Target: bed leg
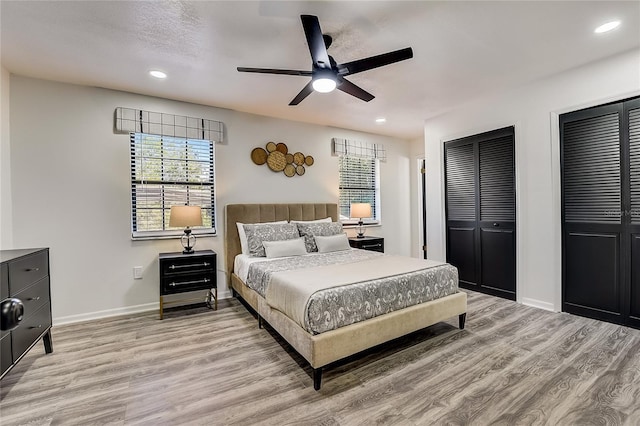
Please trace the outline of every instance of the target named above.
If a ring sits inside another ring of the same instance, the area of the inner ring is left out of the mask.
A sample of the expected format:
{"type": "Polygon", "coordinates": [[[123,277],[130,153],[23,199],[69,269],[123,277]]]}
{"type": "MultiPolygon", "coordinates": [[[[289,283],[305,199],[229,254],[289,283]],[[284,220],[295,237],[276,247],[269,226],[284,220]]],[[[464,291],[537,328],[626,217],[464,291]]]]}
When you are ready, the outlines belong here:
{"type": "Polygon", "coordinates": [[[258,314],[258,325],[259,329],[262,329],[263,327],[263,321],[262,317],[258,314]]]}
{"type": "Polygon", "coordinates": [[[320,368],[313,368],[313,378],[314,388],[316,391],[320,390],[321,386],[322,374],[323,370],[321,366],[320,368]]]}
{"type": "Polygon", "coordinates": [[[237,291],[236,290],[232,288],[232,297],[234,298],[238,298],[238,294],[239,295],[237,291]]]}
{"type": "Polygon", "coordinates": [[[461,330],[464,329],[466,317],[466,313],[464,313],[459,315],[459,327],[461,330]]]}

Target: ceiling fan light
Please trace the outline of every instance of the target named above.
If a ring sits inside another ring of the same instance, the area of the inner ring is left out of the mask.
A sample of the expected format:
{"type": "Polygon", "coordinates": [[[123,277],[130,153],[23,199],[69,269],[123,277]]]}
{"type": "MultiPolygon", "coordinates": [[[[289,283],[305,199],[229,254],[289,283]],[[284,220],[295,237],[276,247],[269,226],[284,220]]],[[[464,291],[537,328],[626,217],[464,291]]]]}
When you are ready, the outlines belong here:
{"type": "Polygon", "coordinates": [[[314,79],[312,85],[314,90],[321,93],[327,93],[333,91],[336,87],[336,81],[331,78],[322,77],[314,79]]]}

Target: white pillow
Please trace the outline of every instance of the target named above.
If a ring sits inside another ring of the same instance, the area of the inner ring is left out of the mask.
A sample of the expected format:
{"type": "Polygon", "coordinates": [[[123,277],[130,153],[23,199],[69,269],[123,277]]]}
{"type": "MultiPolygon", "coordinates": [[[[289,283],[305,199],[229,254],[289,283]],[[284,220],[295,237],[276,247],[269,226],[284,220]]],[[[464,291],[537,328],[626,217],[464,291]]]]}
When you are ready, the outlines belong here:
{"type": "Polygon", "coordinates": [[[279,241],[263,241],[262,243],[265,249],[267,259],[268,258],[276,258],[280,257],[304,255],[307,254],[304,242],[304,237],[299,237],[301,238],[279,241]]]}
{"type": "MultiPolygon", "coordinates": [[[[247,255],[249,254],[249,252],[246,234],[243,226],[244,224],[245,223],[240,223],[238,222],[236,223],[240,240],[241,246],[241,253],[247,255]]],[[[282,224],[287,223],[286,219],[281,221],[271,222],[267,222],[264,224],[282,224]]]]}
{"type": "Polygon", "coordinates": [[[346,233],[339,234],[330,236],[316,236],[314,237],[317,247],[319,253],[323,253],[347,250],[351,249],[346,233]]]}
{"type": "Polygon", "coordinates": [[[295,220],[291,220],[290,223],[298,224],[299,223],[305,224],[306,223],[315,223],[332,222],[332,218],[330,217],[326,217],[328,218],[314,220],[302,221],[295,220]]]}

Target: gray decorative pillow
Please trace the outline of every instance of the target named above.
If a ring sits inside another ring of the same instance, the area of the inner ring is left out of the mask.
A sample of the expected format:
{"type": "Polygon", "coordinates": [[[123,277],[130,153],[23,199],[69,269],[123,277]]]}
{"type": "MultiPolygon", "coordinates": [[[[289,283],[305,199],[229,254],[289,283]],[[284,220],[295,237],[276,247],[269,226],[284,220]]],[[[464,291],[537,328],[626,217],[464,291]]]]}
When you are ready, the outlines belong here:
{"type": "Polygon", "coordinates": [[[296,223],[299,232],[305,239],[305,244],[307,252],[318,252],[314,236],[327,236],[336,235],[344,232],[341,222],[332,222],[326,223],[296,223]]]}
{"type": "Polygon", "coordinates": [[[253,257],[265,257],[266,255],[265,250],[263,245],[263,241],[279,241],[299,238],[298,230],[295,224],[284,223],[286,224],[244,224],[243,226],[247,239],[247,243],[249,251],[249,255],[253,257]]]}

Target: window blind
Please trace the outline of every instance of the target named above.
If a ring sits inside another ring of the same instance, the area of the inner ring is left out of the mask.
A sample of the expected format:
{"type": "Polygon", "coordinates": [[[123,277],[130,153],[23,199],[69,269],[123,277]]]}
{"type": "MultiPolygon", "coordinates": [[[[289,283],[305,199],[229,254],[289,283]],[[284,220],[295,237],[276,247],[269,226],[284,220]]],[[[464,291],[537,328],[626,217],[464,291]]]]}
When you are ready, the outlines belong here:
{"type": "Polygon", "coordinates": [[[194,228],[193,234],[215,234],[214,147],[212,142],[208,140],[179,138],[138,133],[131,133],[130,140],[131,159],[132,233],[133,238],[145,238],[180,235],[183,230],[169,227],[170,206],[175,205],[196,205],[201,207],[203,216],[203,226],[194,228]]]}
{"type": "Polygon", "coordinates": [[[373,217],[368,219],[362,219],[366,223],[377,223],[379,220],[378,206],[379,202],[379,188],[377,176],[377,163],[375,159],[371,158],[364,158],[348,156],[339,156],[339,210],[344,223],[348,223],[347,218],[350,218],[350,207],[351,203],[370,203],[373,217]]]}

